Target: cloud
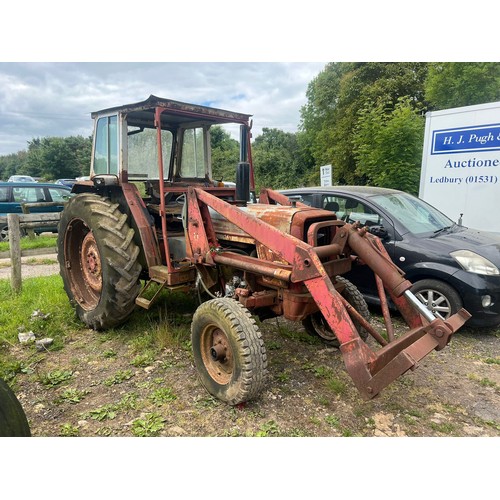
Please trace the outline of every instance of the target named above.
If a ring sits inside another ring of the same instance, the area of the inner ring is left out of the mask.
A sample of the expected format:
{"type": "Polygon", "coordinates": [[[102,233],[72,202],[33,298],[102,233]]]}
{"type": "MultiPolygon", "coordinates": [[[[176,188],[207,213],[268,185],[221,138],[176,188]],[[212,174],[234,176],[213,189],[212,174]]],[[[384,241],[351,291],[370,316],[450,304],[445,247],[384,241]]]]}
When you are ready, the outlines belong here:
{"type": "Polygon", "coordinates": [[[323,69],[325,62],[288,62],[284,63],[258,62],[223,62],[219,63],[203,62],[84,62],[20,63],[0,63],[0,156],[27,148],[28,142],[37,137],[82,135],[89,137],[92,133],[91,111],[144,100],[151,94],[180,101],[204,104],[253,115],[255,138],[265,126],[291,132],[296,131],[300,121],[300,108],[306,101],[305,94],[309,83],[323,69]]]}

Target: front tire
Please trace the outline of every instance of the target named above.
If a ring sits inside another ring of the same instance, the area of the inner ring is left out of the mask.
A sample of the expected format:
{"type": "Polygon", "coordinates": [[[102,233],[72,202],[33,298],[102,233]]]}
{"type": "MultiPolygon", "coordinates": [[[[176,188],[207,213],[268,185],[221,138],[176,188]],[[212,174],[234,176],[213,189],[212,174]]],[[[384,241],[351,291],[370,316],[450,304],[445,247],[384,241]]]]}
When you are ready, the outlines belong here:
{"type": "MultiPolygon", "coordinates": [[[[319,311],[305,318],[302,323],[306,332],[313,336],[318,336],[325,345],[336,348],[340,348],[340,343],[335,334],[331,329],[328,323],[321,312],[319,311]]],[[[370,314],[368,306],[364,298],[355,285],[345,278],[336,275],[336,282],[343,284],[344,288],[341,294],[353,308],[357,310],[365,320],[370,321],[370,314]]],[[[369,334],[365,329],[361,327],[357,321],[352,321],[363,342],[367,340],[369,334]]]]}
{"type": "Polygon", "coordinates": [[[142,268],[138,262],[139,249],[133,241],[134,231],[128,224],[126,215],[120,212],[118,204],[95,194],[85,193],[73,197],[62,212],[59,228],[58,243],[58,259],[66,293],[75,307],[78,317],[90,328],[97,330],[107,329],[121,324],[133,311],[136,298],[140,290],[139,276],[142,268]]]}
{"type": "Polygon", "coordinates": [[[265,385],[267,372],[267,357],[261,334],[255,321],[245,307],[234,299],[226,298],[217,298],[203,303],[198,307],[194,315],[191,328],[191,337],[194,360],[201,382],[210,394],[230,405],[235,405],[256,398],[265,385]]]}

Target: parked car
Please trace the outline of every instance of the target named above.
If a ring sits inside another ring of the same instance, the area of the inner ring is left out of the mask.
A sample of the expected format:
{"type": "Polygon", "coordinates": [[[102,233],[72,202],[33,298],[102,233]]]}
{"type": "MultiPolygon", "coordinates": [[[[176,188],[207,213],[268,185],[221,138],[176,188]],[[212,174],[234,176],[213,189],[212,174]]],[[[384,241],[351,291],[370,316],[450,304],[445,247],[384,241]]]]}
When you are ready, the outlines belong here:
{"type": "MultiPolygon", "coordinates": [[[[71,189],[66,186],[56,184],[44,183],[12,182],[0,183],[0,216],[6,216],[10,213],[22,213],[21,203],[38,202],[60,202],[60,205],[44,207],[31,208],[30,213],[37,213],[59,212],[63,210],[65,203],[71,195],[71,189]]],[[[8,228],[6,223],[0,223],[0,241],[8,241],[8,228]]],[[[57,232],[57,227],[41,227],[33,229],[35,233],[48,232],[57,232]]]]}
{"type": "Polygon", "coordinates": [[[75,183],[77,182],[76,179],[59,179],[54,183],[66,186],[72,188],[75,183]]]}
{"type": "MultiPolygon", "coordinates": [[[[432,206],[412,195],[396,190],[363,186],[303,188],[279,191],[291,198],[311,206],[334,211],[338,218],[350,223],[357,221],[369,227],[370,232],[380,237],[391,258],[413,284],[412,292],[432,311],[444,320],[464,306],[473,316],[466,324],[476,327],[492,327],[500,324],[500,235],[465,227],[455,223],[432,206]]],[[[355,284],[369,303],[380,303],[373,272],[366,266],[355,266],[345,277],[355,284]]]]}
{"type": "Polygon", "coordinates": [[[14,175],[9,177],[8,182],[29,182],[34,183],[32,182],[37,182],[33,177],[25,175],[14,175]]]}

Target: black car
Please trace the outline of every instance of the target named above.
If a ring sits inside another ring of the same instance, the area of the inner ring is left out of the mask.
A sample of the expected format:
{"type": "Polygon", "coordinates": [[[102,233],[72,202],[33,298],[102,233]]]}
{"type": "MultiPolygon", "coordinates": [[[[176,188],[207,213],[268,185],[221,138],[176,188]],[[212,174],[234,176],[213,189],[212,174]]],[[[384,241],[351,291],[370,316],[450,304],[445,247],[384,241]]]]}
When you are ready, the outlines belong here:
{"type": "MultiPolygon", "coordinates": [[[[332,187],[300,188],[280,191],[291,199],[316,207],[334,211],[338,218],[350,223],[357,221],[369,227],[370,232],[380,237],[393,261],[406,274],[406,278],[414,284],[412,291],[431,311],[445,319],[463,307],[473,315],[467,324],[476,327],[492,327],[500,324],[500,235],[465,227],[455,223],[435,208],[416,197],[402,191],[364,186],[339,186],[332,187]]],[[[367,266],[356,266],[345,276],[356,285],[368,303],[379,303],[374,274],[367,266]]]]}

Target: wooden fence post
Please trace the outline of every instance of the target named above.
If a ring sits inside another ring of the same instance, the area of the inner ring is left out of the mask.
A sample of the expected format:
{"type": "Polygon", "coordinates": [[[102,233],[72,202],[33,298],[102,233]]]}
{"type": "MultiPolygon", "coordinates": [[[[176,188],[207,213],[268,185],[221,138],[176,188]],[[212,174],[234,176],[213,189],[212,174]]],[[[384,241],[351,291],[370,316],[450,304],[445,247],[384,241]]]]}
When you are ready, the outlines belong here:
{"type": "Polygon", "coordinates": [[[20,219],[18,214],[7,214],[7,220],[9,235],[9,242],[11,262],[11,286],[14,293],[20,293],[22,288],[21,261],[20,234],[20,219]]]}

